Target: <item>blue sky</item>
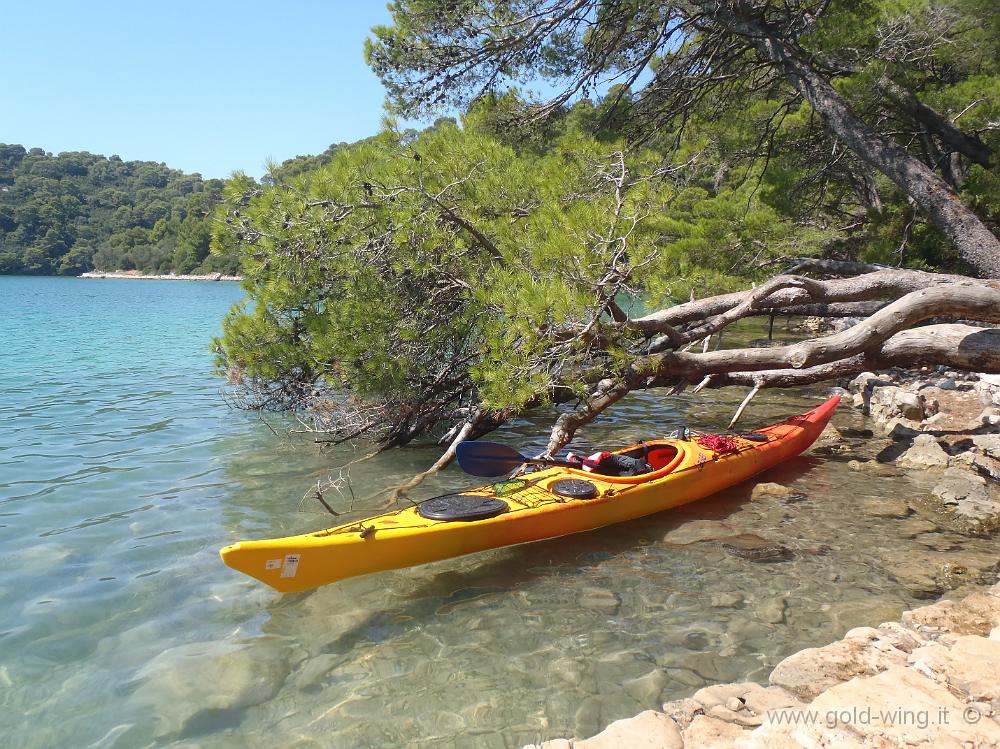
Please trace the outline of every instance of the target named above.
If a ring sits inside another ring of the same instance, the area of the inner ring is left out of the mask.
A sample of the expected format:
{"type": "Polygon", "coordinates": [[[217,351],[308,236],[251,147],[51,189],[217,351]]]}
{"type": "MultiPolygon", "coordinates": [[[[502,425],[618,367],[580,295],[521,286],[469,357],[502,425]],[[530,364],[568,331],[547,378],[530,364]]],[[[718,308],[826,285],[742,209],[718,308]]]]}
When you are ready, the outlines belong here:
{"type": "Polygon", "coordinates": [[[77,150],[159,162],[208,177],[223,177],[238,169],[259,177],[268,158],[280,161],[296,155],[322,152],[330,143],[355,140],[379,131],[384,90],[363,62],[363,42],[371,26],[390,20],[383,1],[254,0],[175,0],[155,2],[108,0],[19,0],[5,3],[1,13],[4,29],[0,53],[0,141],[57,152],[77,150]]]}

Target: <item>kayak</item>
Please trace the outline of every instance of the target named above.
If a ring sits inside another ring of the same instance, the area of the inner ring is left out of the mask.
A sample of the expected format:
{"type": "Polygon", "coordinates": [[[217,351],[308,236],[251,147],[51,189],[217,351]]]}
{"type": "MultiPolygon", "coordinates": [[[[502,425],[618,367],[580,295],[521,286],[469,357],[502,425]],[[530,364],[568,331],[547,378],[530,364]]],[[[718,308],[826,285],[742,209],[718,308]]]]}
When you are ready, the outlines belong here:
{"type": "Polygon", "coordinates": [[[224,563],[284,593],[305,590],[355,576],[418,565],[486,550],[587,531],[641,517],[705,498],[800,454],[813,443],[828,423],[840,399],[837,395],[810,411],[746,434],[726,436],[706,435],[654,440],[623,448],[615,454],[642,458],[652,471],[636,476],[606,475],[564,466],[550,467],[455,494],[432,498],[414,505],[320,531],[276,539],[237,542],[220,551],[224,563]]]}

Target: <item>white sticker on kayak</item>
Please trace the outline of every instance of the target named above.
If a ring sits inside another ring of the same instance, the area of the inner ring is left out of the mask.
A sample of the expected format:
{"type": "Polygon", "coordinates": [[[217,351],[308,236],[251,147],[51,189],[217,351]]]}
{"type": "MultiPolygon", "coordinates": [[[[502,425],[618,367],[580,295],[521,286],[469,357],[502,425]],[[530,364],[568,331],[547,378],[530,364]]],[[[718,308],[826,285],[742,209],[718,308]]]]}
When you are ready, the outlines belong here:
{"type": "Polygon", "coordinates": [[[281,576],[283,578],[288,578],[295,577],[297,571],[297,567],[300,560],[300,554],[289,554],[284,557],[284,562],[282,567],[281,576]]]}
{"type": "Polygon", "coordinates": [[[282,560],[280,559],[275,559],[267,560],[265,566],[266,570],[275,570],[281,568],[282,564],[282,560]]]}

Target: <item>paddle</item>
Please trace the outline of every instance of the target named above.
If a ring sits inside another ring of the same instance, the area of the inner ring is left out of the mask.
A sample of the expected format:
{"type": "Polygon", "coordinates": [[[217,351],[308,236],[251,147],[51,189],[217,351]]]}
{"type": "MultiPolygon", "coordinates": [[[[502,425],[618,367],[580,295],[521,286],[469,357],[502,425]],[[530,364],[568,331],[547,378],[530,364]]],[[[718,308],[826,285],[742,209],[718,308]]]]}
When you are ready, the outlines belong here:
{"type": "Polygon", "coordinates": [[[514,448],[496,443],[476,441],[461,441],[456,447],[456,457],[460,467],[467,473],[477,476],[494,477],[509,473],[523,464],[532,464],[580,468],[580,464],[567,461],[529,458],[522,455],[514,448]]]}

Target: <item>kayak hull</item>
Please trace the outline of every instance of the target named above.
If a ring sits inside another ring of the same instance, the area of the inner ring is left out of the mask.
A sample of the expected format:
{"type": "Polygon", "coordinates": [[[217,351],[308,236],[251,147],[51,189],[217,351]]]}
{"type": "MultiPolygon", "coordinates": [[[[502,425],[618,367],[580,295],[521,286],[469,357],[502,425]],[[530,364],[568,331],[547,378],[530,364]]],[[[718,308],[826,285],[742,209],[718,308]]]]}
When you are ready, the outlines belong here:
{"type": "Polygon", "coordinates": [[[835,397],[808,412],[755,432],[768,438],[761,443],[737,438],[737,451],[718,453],[692,440],[659,440],[646,443],[665,458],[654,472],[636,477],[609,477],[567,468],[549,468],[509,481],[461,492],[503,498],[509,510],[487,519],[464,522],[425,519],[411,506],[321,531],[276,539],[238,542],[220,550],[224,563],[282,592],[305,590],[359,575],[428,563],[481,551],[582,532],[638,518],[705,498],[800,454],[812,444],[828,423],[840,398],[835,397]],[[569,478],[583,479],[596,487],[597,497],[573,500],[551,490],[556,481],[569,478]]]}

